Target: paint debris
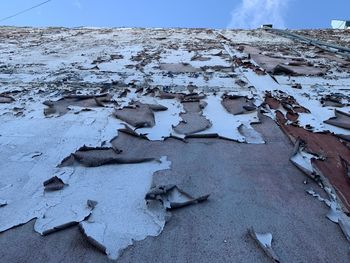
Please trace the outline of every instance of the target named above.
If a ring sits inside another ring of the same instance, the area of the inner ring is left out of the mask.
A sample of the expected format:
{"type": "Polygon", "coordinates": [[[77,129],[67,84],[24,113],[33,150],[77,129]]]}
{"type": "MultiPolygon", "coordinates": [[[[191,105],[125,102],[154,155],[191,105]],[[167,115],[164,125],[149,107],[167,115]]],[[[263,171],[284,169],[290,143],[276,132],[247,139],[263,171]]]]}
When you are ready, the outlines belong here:
{"type": "Polygon", "coordinates": [[[63,189],[66,185],[61,179],[56,176],[53,177],[49,179],[44,182],[43,183],[45,191],[55,191],[63,189]]]}
{"type": "Polygon", "coordinates": [[[318,159],[318,157],[305,151],[305,142],[303,142],[299,138],[295,144],[293,153],[290,159],[290,160],[293,164],[307,175],[311,177],[311,178],[315,178],[315,171],[311,161],[314,159],[318,159]]]}
{"type": "Polygon", "coordinates": [[[254,111],[257,109],[255,105],[253,100],[246,97],[241,96],[237,95],[230,95],[224,94],[222,98],[222,104],[228,112],[234,115],[244,114],[250,112],[254,111]]]}
{"type": "Polygon", "coordinates": [[[331,118],[328,120],[324,121],[324,123],[325,123],[336,126],[342,128],[350,130],[350,114],[348,114],[344,112],[338,111],[340,110],[335,110],[335,117],[331,118]]]}
{"type": "Polygon", "coordinates": [[[347,240],[350,241],[350,218],[347,214],[343,212],[340,205],[338,204],[336,196],[332,193],[330,189],[326,188],[325,189],[326,191],[330,197],[330,200],[327,199],[322,197],[312,189],[305,191],[309,194],[316,198],[321,202],[323,202],[329,207],[329,211],[326,215],[326,219],[327,218],[331,221],[338,224],[340,227],[347,240]]]}
{"type": "Polygon", "coordinates": [[[3,207],[7,205],[8,204],[6,200],[0,199],[0,207],[3,207]]]}
{"type": "Polygon", "coordinates": [[[51,213],[51,210],[47,211],[42,217],[37,219],[34,227],[35,231],[43,235],[47,235],[67,228],[85,220],[90,216],[93,210],[97,204],[97,202],[92,200],[88,200],[85,206],[73,205],[68,209],[63,211],[58,215],[55,213],[51,213]]]}
{"type": "Polygon", "coordinates": [[[250,228],[248,231],[249,235],[256,241],[259,246],[272,261],[277,263],[281,262],[278,257],[276,253],[274,251],[272,247],[272,234],[270,233],[259,233],[254,230],[254,228],[250,228]]]}
{"type": "Polygon", "coordinates": [[[210,195],[206,195],[195,198],[180,189],[175,185],[168,185],[164,186],[156,186],[150,189],[150,191],[146,194],[145,198],[147,201],[156,200],[161,202],[166,209],[170,210],[179,208],[207,201],[210,195]]]}
{"type": "Polygon", "coordinates": [[[16,100],[12,97],[8,95],[2,94],[0,94],[0,103],[11,103],[15,101],[16,100]]]}

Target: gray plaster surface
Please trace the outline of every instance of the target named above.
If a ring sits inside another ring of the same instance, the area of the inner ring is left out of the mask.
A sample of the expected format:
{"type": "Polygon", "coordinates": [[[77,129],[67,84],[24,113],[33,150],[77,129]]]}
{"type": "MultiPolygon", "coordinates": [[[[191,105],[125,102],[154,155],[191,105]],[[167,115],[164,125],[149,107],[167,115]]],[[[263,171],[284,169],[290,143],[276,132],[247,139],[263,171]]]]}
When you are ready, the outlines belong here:
{"type": "MultiPolygon", "coordinates": [[[[174,139],[169,139],[164,142],[146,142],[121,133],[114,143],[131,155],[166,155],[172,163],[171,170],[162,171],[155,174],[153,184],[176,184],[184,190],[195,196],[208,193],[212,194],[207,202],[173,211],[171,219],[166,225],[164,231],[157,237],[150,237],[133,245],[125,250],[117,262],[271,262],[246,232],[252,226],[258,232],[269,232],[273,234],[272,246],[282,262],[350,262],[349,245],[338,226],[324,217],[329,212],[325,205],[306,194],[305,190],[312,188],[320,192],[316,184],[310,182],[304,186],[305,176],[288,161],[293,148],[289,141],[272,120],[263,117],[263,124],[254,127],[262,133],[268,144],[262,145],[251,145],[216,139],[191,139],[188,144],[174,139]]],[[[33,231],[33,222],[24,225],[0,234],[0,262],[85,262],[109,262],[110,260],[86,241],[77,226],[43,237],[33,231]]]]}

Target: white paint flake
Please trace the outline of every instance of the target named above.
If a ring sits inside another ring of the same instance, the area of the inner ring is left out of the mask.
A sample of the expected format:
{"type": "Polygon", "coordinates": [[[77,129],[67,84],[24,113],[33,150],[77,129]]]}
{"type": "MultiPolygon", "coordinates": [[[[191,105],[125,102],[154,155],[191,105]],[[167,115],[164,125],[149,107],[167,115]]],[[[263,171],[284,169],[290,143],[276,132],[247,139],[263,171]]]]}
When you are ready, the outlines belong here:
{"type": "MultiPolygon", "coordinates": [[[[211,94],[204,100],[208,105],[203,109],[203,116],[211,122],[212,126],[208,129],[204,131],[197,133],[198,135],[203,134],[218,134],[220,137],[240,142],[248,142],[252,137],[256,137],[256,134],[254,132],[254,136],[249,136],[247,138],[239,132],[238,128],[242,125],[249,127],[251,123],[258,123],[259,119],[256,112],[244,114],[236,115],[231,114],[222,106],[220,93],[215,95],[211,94]]],[[[253,139],[255,143],[258,140],[253,139]]],[[[260,144],[263,141],[259,139],[260,144]]]]}

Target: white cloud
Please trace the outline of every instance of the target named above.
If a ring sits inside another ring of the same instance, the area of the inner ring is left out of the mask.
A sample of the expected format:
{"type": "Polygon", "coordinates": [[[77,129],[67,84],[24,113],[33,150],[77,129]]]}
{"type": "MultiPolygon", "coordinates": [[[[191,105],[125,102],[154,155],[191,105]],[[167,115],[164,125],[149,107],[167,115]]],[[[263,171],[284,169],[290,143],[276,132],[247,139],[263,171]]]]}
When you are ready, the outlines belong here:
{"type": "Polygon", "coordinates": [[[239,6],[234,9],[232,13],[232,17],[228,27],[233,28],[250,29],[259,27],[263,24],[272,24],[278,28],[285,28],[284,15],[289,2],[289,0],[240,0],[242,1],[239,6]]]}
{"type": "Polygon", "coordinates": [[[75,0],[73,3],[73,5],[79,9],[82,9],[82,4],[80,0],[75,0]]]}

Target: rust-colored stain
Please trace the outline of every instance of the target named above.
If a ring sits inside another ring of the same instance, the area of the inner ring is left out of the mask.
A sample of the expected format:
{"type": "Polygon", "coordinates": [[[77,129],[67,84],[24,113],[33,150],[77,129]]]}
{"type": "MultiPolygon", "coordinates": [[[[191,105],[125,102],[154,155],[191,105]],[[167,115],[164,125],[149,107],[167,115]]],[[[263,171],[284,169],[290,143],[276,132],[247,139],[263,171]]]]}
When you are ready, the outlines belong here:
{"type": "Polygon", "coordinates": [[[236,66],[245,68],[253,70],[257,75],[266,75],[267,73],[262,68],[258,66],[253,64],[250,60],[243,60],[240,58],[234,58],[234,63],[236,66]]]}
{"type": "Polygon", "coordinates": [[[276,97],[272,96],[270,92],[266,94],[265,102],[270,108],[276,110],[276,120],[280,127],[291,140],[294,144],[299,139],[305,142],[306,144],[305,150],[322,158],[319,159],[313,159],[312,163],[320,175],[324,177],[335,190],[343,205],[345,212],[350,213],[350,180],[349,176],[350,152],[349,144],[343,141],[340,137],[330,133],[316,133],[307,130],[296,125],[298,118],[297,112],[307,112],[308,110],[296,103],[293,97],[285,97],[283,93],[279,93],[276,97]],[[281,111],[277,110],[281,106],[288,111],[285,117],[281,111]],[[292,124],[287,124],[288,120],[296,122],[292,124]]]}
{"type": "Polygon", "coordinates": [[[282,91],[276,91],[276,94],[272,95],[271,92],[266,92],[266,94],[265,103],[268,104],[271,109],[277,109],[281,106],[288,112],[293,114],[298,113],[310,113],[310,111],[306,108],[302,106],[296,101],[294,97],[289,95],[282,91]]]}
{"type": "Polygon", "coordinates": [[[290,96],[285,93],[281,91],[280,91],[274,96],[269,92],[266,93],[265,102],[270,108],[274,110],[278,110],[281,107],[287,111],[286,115],[286,119],[292,122],[297,122],[299,117],[299,113],[307,113],[310,111],[309,110],[297,103],[294,97],[290,96]]]}
{"type": "Polygon", "coordinates": [[[306,151],[324,158],[317,160],[315,159],[312,161],[314,166],[323,177],[327,179],[336,192],[343,205],[345,212],[349,214],[350,208],[350,181],[348,175],[348,166],[350,163],[350,150],[347,144],[343,142],[336,136],[330,133],[314,133],[293,125],[286,124],[287,120],[280,111],[276,111],[276,117],[277,121],[281,128],[286,133],[294,144],[298,138],[306,142],[306,151]]]}

